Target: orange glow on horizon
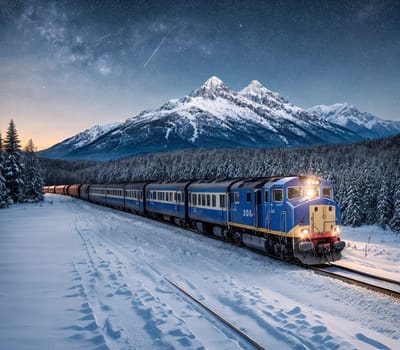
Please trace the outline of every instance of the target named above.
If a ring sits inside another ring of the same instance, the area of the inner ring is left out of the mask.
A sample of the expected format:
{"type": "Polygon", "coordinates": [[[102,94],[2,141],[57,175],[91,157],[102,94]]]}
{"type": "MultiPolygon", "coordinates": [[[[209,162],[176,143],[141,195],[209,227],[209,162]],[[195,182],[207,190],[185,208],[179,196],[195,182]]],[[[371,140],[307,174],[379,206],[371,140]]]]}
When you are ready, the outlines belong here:
{"type": "MultiPolygon", "coordinates": [[[[75,132],[69,129],[65,130],[57,128],[49,123],[43,122],[22,123],[18,119],[20,118],[13,118],[20,141],[22,151],[28,143],[31,138],[38,152],[39,151],[44,150],[70,137],[83,130],[84,129],[79,129],[75,132]]],[[[3,117],[0,121],[0,130],[3,143],[5,139],[8,128],[9,120],[5,121],[3,117]]]]}

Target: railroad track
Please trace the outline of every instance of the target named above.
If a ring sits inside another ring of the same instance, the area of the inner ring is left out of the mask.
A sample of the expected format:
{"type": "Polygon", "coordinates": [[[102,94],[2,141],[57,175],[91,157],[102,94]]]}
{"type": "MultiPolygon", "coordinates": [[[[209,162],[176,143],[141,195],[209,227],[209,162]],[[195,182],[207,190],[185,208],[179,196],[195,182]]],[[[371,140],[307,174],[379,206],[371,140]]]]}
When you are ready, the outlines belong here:
{"type": "Polygon", "coordinates": [[[400,282],[380,276],[373,275],[364,271],[360,271],[355,269],[334,264],[329,264],[321,267],[309,266],[304,266],[307,268],[314,271],[316,273],[338,279],[351,284],[359,286],[381,293],[400,299],[400,282]]]}
{"type": "Polygon", "coordinates": [[[253,339],[248,335],[222,316],[205,304],[196,298],[188,292],[174,282],[169,279],[165,277],[163,278],[172,286],[181,293],[200,306],[214,317],[225,325],[229,328],[244,341],[249,344],[255,349],[262,350],[267,350],[265,348],[253,339]]]}

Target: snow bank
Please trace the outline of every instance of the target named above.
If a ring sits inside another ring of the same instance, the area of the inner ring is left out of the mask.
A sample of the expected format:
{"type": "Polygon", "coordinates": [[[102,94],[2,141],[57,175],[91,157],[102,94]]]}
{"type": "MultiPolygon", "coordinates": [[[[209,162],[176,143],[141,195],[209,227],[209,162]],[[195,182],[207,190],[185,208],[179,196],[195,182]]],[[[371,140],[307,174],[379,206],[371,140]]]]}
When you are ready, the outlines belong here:
{"type": "MultiPolygon", "coordinates": [[[[79,200],[55,195],[46,195],[46,201],[41,205],[21,205],[0,211],[0,329],[1,347],[7,349],[133,349],[251,349],[251,346],[170,285],[163,277],[168,277],[250,335],[268,349],[322,349],[326,348],[395,349],[399,341],[400,304],[397,300],[307,271],[194,233],[126,213],[93,205],[79,200]]],[[[344,261],[369,261],[370,266],[396,273],[397,267],[389,271],[390,263],[398,262],[398,242],[396,237],[382,233],[370,242],[367,259],[361,259],[364,231],[344,229],[343,239],[350,241],[350,248],[346,251],[344,261]],[[378,251],[392,253],[386,257],[378,251]]]]}

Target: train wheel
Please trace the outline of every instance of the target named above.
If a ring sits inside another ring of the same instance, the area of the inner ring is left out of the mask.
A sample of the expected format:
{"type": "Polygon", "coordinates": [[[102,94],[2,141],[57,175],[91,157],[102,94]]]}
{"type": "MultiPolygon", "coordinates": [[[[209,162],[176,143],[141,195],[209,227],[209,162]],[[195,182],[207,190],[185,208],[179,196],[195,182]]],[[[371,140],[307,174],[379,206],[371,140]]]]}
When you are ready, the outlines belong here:
{"type": "Polygon", "coordinates": [[[233,243],[236,245],[241,246],[242,244],[242,235],[241,233],[236,231],[235,233],[234,231],[233,238],[233,243]]]}

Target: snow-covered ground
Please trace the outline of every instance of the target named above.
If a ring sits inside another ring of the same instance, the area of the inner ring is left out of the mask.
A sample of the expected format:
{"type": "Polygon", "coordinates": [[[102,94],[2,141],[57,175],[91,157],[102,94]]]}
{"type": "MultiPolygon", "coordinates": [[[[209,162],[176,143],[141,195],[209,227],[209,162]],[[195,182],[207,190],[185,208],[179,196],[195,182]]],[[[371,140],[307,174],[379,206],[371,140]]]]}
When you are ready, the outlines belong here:
{"type": "MultiPolygon", "coordinates": [[[[166,281],[165,277],[173,281],[232,322],[268,349],[398,349],[400,342],[400,302],[392,298],[316,274],[296,266],[289,265],[252,252],[175,227],[71,198],[47,194],[45,202],[37,205],[30,204],[14,206],[0,212],[0,349],[253,349],[250,345],[178,291],[166,281]]],[[[342,261],[382,270],[399,279],[400,237],[371,226],[357,229],[344,228],[343,239],[349,242],[342,261]]]]}

